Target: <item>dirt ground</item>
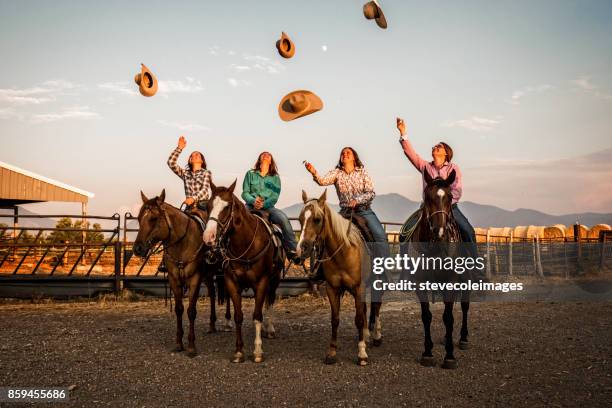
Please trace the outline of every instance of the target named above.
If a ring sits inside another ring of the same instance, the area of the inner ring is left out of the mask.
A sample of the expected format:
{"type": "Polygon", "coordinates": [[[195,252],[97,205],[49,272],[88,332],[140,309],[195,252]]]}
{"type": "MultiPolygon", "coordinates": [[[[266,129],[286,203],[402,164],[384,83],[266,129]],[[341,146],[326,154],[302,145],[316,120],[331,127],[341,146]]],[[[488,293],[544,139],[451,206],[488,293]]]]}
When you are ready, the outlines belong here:
{"type": "MultiPolygon", "coordinates": [[[[169,406],[369,406],[609,406],[612,396],[612,323],[612,303],[473,303],[471,309],[470,350],[457,350],[458,369],[422,368],[417,361],[422,351],[423,334],[418,305],[412,301],[383,304],[382,315],[384,342],[380,348],[368,347],[370,364],[364,368],[356,365],[357,349],[352,301],[347,297],[343,302],[339,335],[338,364],[330,366],[322,364],[330,333],[329,308],[326,299],[305,296],[282,300],[277,304],[275,322],[278,338],[264,341],[265,362],[256,364],[250,359],[240,365],[229,362],[234,349],[234,334],[225,332],[206,334],[209,307],[206,300],[200,300],[196,342],[199,354],[193,359],[182,353],[171,353],[175,330],[174,316],[162,300],[74,302],[69,303],[45,302],[35,304],[3,301],[0,305],[0,386],[60,386],[72,388],[69,406],[129,406],[146,407],[169,406]]],[[[253,346],[252,301],[247,300],[244,327],[247,357],[251,356],[253,346]]],[[[434,304],[433,336],[435,340],[442,338],[441,304],[434,304]]],[[[443,356],[443,347],[436,341],[434,352],[439,364],[443,356]]],[[[455,316],[457,334],[460,315],[457,307],[455,316]]]]}

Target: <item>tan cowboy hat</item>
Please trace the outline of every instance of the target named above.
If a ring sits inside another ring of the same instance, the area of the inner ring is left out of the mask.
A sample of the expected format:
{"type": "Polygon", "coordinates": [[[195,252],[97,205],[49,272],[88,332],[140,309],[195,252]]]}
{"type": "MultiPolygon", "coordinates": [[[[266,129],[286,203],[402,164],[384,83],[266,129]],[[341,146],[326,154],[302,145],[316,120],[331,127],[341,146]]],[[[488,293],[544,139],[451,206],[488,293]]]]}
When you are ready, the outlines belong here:
{"type": "Polygon", "coordinates": [[[138,84],[140,92],[143,96],[149,97],[154,96],[158,89],[158,83],[157,79],[149,69],[142,63],[141,73],[135,75],[135,80],[136,84],[138,84]]]}
{"type": "Polygon", "coordinates": [[[374,19],[379,27],[385,29],[387,28],[387,22],[384,14],[381,8],[376,0],[370,1],[363,6],[363,11],[365,18],[370,20],[374,19]]]}
{"type": "Polygon", "coordinates": [[[290,121],[313,113],[322,109],[323,107],[323,103],[319,97],[310,91],[304,90],[298,90],[290,93],[283,97],[278,106],[279,117],[284,121],[290,121]]]}
{"type": "Polygon", "coordinates": [[[295,48],[294,44],[284,31],[282,32],[281,37],[276,43],[276,47],[278,51],[281,56],[288,59],[294,56],[295,52],[295,48]]]}

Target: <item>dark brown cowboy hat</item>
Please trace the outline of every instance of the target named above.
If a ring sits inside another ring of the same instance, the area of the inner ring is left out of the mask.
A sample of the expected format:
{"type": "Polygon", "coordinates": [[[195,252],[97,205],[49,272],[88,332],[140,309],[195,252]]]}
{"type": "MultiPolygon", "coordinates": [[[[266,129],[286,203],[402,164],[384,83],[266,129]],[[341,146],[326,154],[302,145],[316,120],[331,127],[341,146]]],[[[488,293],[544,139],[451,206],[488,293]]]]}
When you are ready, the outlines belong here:
{"type": "Polygon", "coordinates": [[[294,44],[285,32],[282,32],[281,37],[276,43],[276,47],[280,55],[285,58],[292,58],[295,53],[295,48],[294,44]]]}
{"type": "Polygon", "coordinates": [[[387,28],[387,22],[384,14],[381,8],[376,0],[372,0],[374,1],[370,1],[363,6],[363,11],[365,18],[370,20],[374,19],[379,27],[385,29],[387,28]]]}
{"type": "Polygon", "coordinates": [[[279,117],[284,121],[290,121],[313,113],[322,109],[323,107],[323,103],[319,97],[310,91],[304,90],[298,90],[290,93],[283,97],[278,106],[279,117]]]}
{"type": "Polygon", "coordinates": [[[140,93],[144,96],[149,97],[154,96],[158,89],[158,83],[157,79],[149,69],[143,64],[141,64],[141,73],[137,74],[134,79],[137,85],[138,83],[140,93]]]}

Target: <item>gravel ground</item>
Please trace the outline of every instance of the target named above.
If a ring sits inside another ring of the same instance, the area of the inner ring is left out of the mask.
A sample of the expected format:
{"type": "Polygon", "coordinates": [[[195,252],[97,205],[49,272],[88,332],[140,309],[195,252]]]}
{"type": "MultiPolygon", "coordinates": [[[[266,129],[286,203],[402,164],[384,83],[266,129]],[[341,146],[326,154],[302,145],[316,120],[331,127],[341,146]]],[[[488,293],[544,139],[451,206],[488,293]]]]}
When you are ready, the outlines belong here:
{"type": "MultiPolygon", "coordinates": [[[[383,305],[382,314],[384,342],[380,348],[368,348],[370,364],[364,368],[356,365],[357,348],[353,323],[353,307],[349,297],[343,300],[339,333],[338,364],[331,366],[323,365],[323,359],[330,335],[329,310],[326,299],[305,296],[281,300],[276,307],[277,339],[264,340],[265,361],[257,365],[249,359],[243,364],[231,364],[235,334],[224,332],[207,334],[208,300],[200,300],[196,342],[199,354],[194,358],[169,352],[174,342],[175,319],[162,300],[43,303],[3,302],[0,306],[0,386],[63,386],[72,388],[69,405],[89,407],[93,405],[153,407],[158,406],[472,406],[609,406],[612,396],[612,324],[612,303],[474,303],[471,308],[470,351],[457,350],[458,369],[424,368],[416,362],[422,351],[422,327],[417,303],[396,302],[383,305]]],[[[247,358],[251,356],[253,346],[252,301],[247,299],[244,328],[247,358]]],[[[441,303],[433,305],[434,321],[432,326],[434,339],[442,338],[441,303]]],[[[440,363],[443,356],[443,347],[437,343],[433,352],[440,363]]],[[[461,314],[456,308],[456,324],[461,314]]]]}

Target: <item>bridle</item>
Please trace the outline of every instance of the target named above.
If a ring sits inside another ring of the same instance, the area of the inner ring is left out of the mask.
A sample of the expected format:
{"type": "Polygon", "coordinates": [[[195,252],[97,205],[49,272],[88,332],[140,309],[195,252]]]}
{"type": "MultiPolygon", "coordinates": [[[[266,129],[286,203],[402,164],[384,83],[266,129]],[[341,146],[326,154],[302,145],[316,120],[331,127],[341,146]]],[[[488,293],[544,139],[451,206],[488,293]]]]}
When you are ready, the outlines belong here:
{"type": "Polygon", "coordinates": [[[443,214],[443,224],[445,228],[449,230],[450,234],[449,235],[451,241],[457,240],[456,227],[452,215],[451,209],[447,210],[438,210],[428,214],[427,207],[424,206],[423,209],[430,231],[431,235],[431,241],[433,241],[435,236],[437,236],[436,232],[431,220],[434,215],[439,214],[443,214]]]}

